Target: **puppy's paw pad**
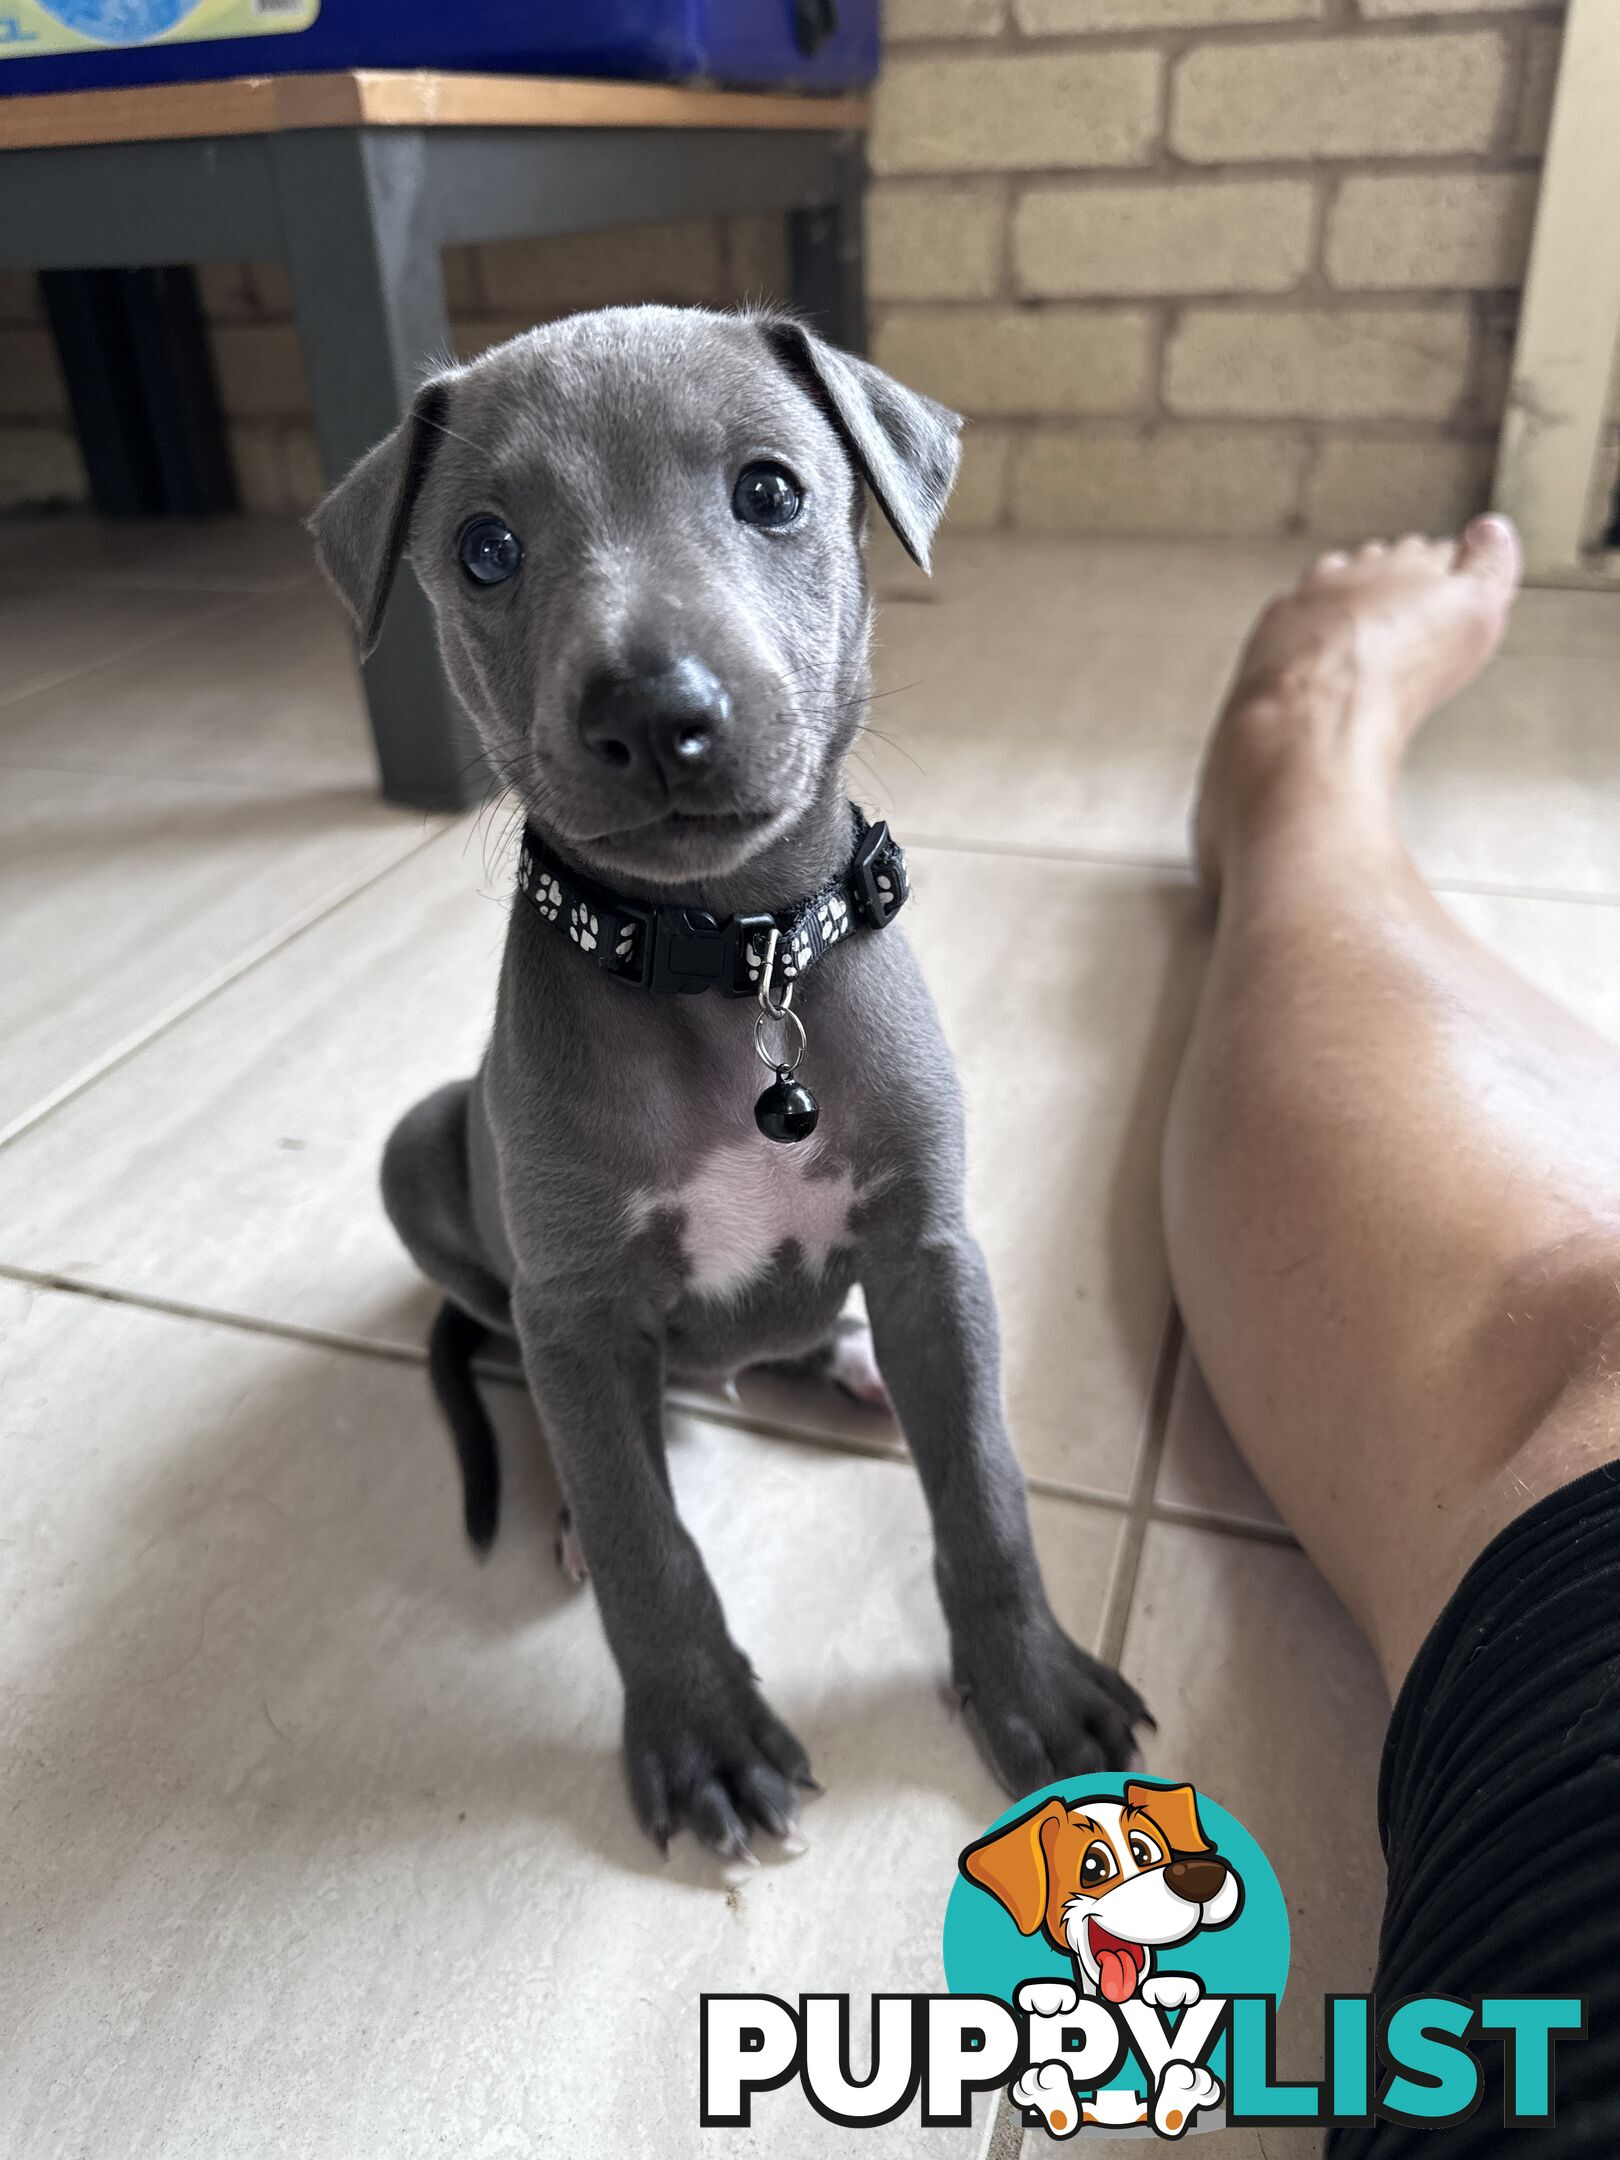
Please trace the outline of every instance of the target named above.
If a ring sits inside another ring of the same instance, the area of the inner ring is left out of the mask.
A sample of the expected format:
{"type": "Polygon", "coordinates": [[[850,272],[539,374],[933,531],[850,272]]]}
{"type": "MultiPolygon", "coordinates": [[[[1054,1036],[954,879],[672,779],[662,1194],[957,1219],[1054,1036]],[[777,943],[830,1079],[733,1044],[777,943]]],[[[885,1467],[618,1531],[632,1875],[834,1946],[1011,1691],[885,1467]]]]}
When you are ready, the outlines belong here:
{"type": "Polygon", "coordinates": [[[1080,2127],[1081,2111],[1067,2067],[1059,2061],[1033,2065],[1010,2086],[1010,2097],[1014,2105],[1038,2113],[1051,2136],[1061,2138],[1072,2136],[1080,2127]]]}
{"type": "Polygon", "coordinates": [[[876,1361],[870,1328],[864,1321],[850,1320],[842,1324],[834,1340],[828,1369],[830,1377],[843,1391],[868,1408],[892,1415],[892,1404],[876,1361]]]}
{"type": "Polygon", "coordinates": [[[1163,2011],[1184,2009],[1199,2001],[1203,1992],[1200,1982],[1191,1974],[1166,1973],[1151,1977],[1143,1983],[1139,1991],[1141,1999],[1153,2007],[1163,2011]]]}
{"type": "Polygon", "coordinates": [[[1067,2016],[1077,2008],[1080,2000],[1078,1989],[1068,1982],[1057,1980],[1038,1980],[1021,1983],[1014,1994],[1017,2008],[1031,2016],[1058,2017],[1067,2016]]]}
{"type": "Polygon", "coordinates": [[[1219,2104],[1223,2090],[1220,2082],[1207,2067],[1172,2061],[1166,2065],[1154,2097],[1152,2112],[1152,2126],[1161,2137],[1178,2138],[1186,2133],[1198,2111],[1219,2104]]]}

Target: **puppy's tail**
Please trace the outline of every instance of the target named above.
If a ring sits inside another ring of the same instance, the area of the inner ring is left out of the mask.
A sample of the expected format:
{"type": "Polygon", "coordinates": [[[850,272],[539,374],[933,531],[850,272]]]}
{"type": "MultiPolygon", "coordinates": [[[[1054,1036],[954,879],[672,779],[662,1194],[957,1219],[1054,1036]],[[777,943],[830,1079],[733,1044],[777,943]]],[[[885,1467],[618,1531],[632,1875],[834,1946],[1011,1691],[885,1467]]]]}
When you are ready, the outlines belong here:
{"type": "Polygon", "coordinates": [[[447,1299],[433,1323],[428,1342],[428,1365],[433,1391],[451,1429],[462,1478],[465,1528],[471,1543],[483,1554],[492,1546],[499,1519],[501,1478],[496,1436],[477,1389],[472,1370],[472,1359],[489,1339],[492,1331],[447,1299]]]}

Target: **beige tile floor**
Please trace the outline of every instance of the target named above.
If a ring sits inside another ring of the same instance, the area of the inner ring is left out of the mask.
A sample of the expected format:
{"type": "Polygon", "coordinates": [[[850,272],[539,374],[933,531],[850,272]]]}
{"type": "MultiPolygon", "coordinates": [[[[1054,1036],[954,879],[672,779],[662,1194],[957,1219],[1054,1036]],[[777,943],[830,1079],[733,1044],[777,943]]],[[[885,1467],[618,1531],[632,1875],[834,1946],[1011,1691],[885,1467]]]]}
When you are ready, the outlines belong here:
{"type": "MultiPolygon", "coordinates": [[[[413,1093],[473,1059],[488,1017],[508,873],[493,823],[414,816],[376,803],[348,643],[292,526],[124,530],[0,527],[0,985],[0,1550],[0,2150],[26,2159],[411,2160],[417,2155],[973,2154],[982,2132],[842,2134],[779,2094],[748,2136],[696,2128],[698,1991],[937,1987],[939,1923],[958,1848],[1000,1804],[947,1703],[922,1504],[889,1424],[783,1383],[677,1406],[674,1474],[742,1637],[826,1780],[803,1856],[726,1885],[690,1850],[659,1866],[630,1829],[615,1758],[615,1689],[588,1596],[567,1592],[549,1564],[549,1475],[521,1394],[495,1388],[516,1484],[505,1537],[481,1570],[459,1543],[451,1465],[419,1369],[427,1300],[378,1213],[373,1176],[382,1134],[413,1093]]],[[[1053,1594],[1073,1629],[1121,1660],[1159,1713],[1149,1768],[1194,1778],[1242,1815],[1271,1852],[1293,1908],[1297,1978],[1283,2071],[1310,2069],[1317,1998],[1367,1981],[1380,1893],[1372,1795],[1385,1705],[1367,1653],[1242,1468],[1174,1334],[1156,1215],[1156,1134],[1196,983],[1204,916],[1184,869],[1183,825],[1199,739],[1249,613],[1298,558],[1293,550],[973,540],[947,544],[932,588],[882,558],[882,690],[857,781],[910,842],[918,897],[911,919],[967,1083],[973,1203],[1002,1301],[1011,1406],[1053,1594]],[[972,928],[945,927],[964,890],[972,928]]],[[[1414,848],[1466,922],[1598,1023],[1620,1033],[1620,604],[1602,595],[1530,594],[1499,668],[1425,737],[1403,803],[1414,848]]],[[[1311,2140],[1221,2132],[1199,2148],[1227,2160],[1278,2160],[1311,2140]]]]}

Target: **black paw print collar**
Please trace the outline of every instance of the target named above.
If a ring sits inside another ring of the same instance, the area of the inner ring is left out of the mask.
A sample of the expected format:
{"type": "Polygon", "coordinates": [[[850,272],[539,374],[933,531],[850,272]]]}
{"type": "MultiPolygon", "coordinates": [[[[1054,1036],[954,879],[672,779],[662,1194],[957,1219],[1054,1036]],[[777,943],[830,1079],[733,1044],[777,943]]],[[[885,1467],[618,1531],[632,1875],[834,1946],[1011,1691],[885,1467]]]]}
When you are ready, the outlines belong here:
{"type": "Polygon", "coordinates": [[[772,911],[719,919],[701,909],[644,902],[602,885],[564,864],[531,827],[526,828],[518,872],[519,892],[613,981],[656,993],[695,993],[712,990],[732,999],[786,992],[831,949],[861,928],[881,929],[896,916],[909,894],[904,855],[883,821],[871,823],[851,804],[855,846],[849,865],[817,892],[772,911]],[[775,932],[773,980],[763,980],[775,932]]]}

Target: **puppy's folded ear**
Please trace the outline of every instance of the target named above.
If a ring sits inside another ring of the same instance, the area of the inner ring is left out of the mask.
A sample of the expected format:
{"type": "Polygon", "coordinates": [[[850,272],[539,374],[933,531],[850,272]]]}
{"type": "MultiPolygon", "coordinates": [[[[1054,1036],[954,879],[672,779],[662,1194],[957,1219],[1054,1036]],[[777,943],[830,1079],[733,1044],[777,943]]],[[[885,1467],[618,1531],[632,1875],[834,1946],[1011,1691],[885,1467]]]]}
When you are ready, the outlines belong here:
{"type": "Polygon", "coordinates": [[[966,1878],[986,1890],[1007,1909],[1022,1935],[1031,1935],[1043,1924],[1048,1902],[1050,1885],[1045,1827],[1066,1820],[1064,1805],[1055,1800],[968,1848],[961,1856],[960,1867],[966,1878]]]}
{"type": "Polygon", "coordinates": [[[1215,1850],[1204,1832],[1197,1814],[1195,1790],[1189,1786],[1165,1787],[1129,1782],[1124,1790],[1127,1807],[1142,1809],[1163,1831],[1176,1857],[1194,1856],[1215,1850]]]}
{"type": "Polygon", "coordinates": [[[403,423],[359,461],[323,499],[309,519],[319,566],[342,600],[356,626],[363,657],[376,645],[397,566],[408,542],[410,522],[424,480],[443,436],[448,406],[448,384],[442,379],[424,385],[403,423]]]}
{"type": "Polygon", "coordinates": [[[761,323],[764,333],[782,361],[811,391],[841,436],[852,461],[908,553],[926,571],[929,567],[931,544],[954,483],[960,459],[961,417],[941,404],[907,388],[872,364],[831,346],[790,317],[772,317],[761,323]]]}

